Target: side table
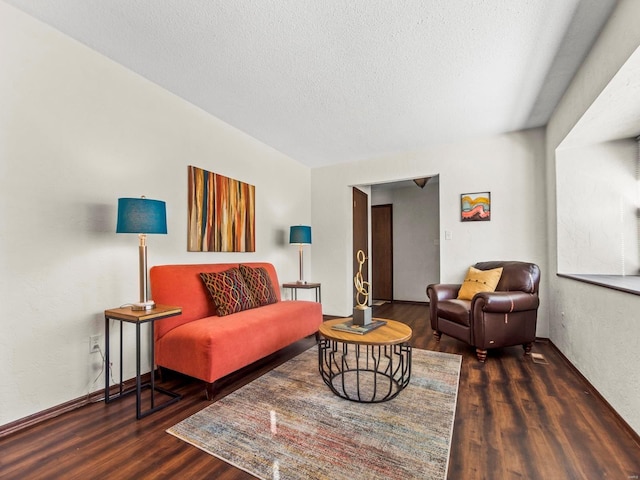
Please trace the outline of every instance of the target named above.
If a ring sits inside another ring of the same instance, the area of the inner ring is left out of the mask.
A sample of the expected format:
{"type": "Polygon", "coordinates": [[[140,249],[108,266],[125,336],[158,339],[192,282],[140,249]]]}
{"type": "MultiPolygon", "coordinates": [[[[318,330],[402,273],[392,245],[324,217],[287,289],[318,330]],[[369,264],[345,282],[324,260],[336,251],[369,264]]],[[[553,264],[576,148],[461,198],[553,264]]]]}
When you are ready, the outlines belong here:
{"type": "Polygon", "coordinates": [[[161,305],[156,305],[153,309],[142,311],[134,311],[129,307],[109,309],[105,311],[105,363],[107,367],[105,375],[105,404],[131,393],[136,392],[136,418],[140,419],[177,401],[181,398],[180,394],[155,386],[154,369],[155,354],[154,329],[154,322],[158,320],[182,314],[181,307],[161,305]],[[123,326],[125,322],[135,324],[136,328],[136,387],[123,392],[123,326]],[[120,371],[119,392],[110,395],[109,375],[110,353],[109,319],[120,321],[120,371]],[[150,353],[151,363],[151,370],[150,381],[142,385],[141,376],[140,326],[144,323],[150,323],[151,343],[150,353]],[[151,388],[150,409],[142,411],[142,388],[151,388]],[[172,398],[156,406],[154,395],[157,391],[172,398]]]}
{"type": "Polygon", "coordinates": [[[333,393],[344,399],[362,403],[378,403],[393,399],[409,384],[411,375],[411,347],[408,342],[412,336],[412,329],[407,325],[393,320],[385,319],[386,324],[363,335],[332,329],[332,326],[350,320],[345,318],[330,320],[320,325],[319,332],[321,336],[318,346],[319,371],[325,383],[333,393]]]}
{"type": "Polygon", "coordinates": [[[283,288],[289,288],[292,292],[293,300],[297,300],[297,290],[300,289],[308,290],[313,289],[315,290],[315,296],[316,302],[321,303],[321,283],[304,283],[291,282],[283,284],[283,288]]]}

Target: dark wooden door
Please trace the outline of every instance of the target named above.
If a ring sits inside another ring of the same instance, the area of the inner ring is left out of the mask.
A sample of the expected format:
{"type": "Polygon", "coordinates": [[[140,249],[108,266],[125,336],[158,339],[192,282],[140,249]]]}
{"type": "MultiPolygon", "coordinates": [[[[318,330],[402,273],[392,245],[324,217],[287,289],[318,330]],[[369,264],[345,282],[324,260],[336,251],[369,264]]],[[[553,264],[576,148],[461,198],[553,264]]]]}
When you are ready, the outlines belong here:
{"type": "MultiPolygon", "coordinates": [[[[353,192],[353,276],[355,276],[359,269],[359,264],[357,260],[357,251],[362,249],[368,259],[368,251],[368,195],[360,190],[354,187],[353,192]]],[[[368,282],[368,262],[366,262],[362,270],[363,279],[368,282]]],[[[353,301],[353,307],[356,303],[355,298],[355,287],[352,281],[353,301]]]]}
{"type": "Polygon", "coordinates": [[[392,205],[387,205],[373,206],[371,210],[372,236],[371,240],[372,248],[371,256],[372,268],[372,299],[381,300],[393,301],[393,228],[392,205]]]}

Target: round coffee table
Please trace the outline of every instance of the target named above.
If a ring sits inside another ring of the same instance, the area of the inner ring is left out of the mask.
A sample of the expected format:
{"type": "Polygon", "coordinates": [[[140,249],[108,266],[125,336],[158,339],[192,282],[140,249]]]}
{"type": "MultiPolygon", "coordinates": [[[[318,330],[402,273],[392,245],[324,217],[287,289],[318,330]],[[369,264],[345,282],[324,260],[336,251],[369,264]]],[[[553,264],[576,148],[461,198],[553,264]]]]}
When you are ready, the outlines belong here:
{"type": "Polygon", "coordinates": [[[319,328],[320,338],[318,345],[319,371],[325,383],[333,393],[344,399],[364,403],[378,403],[393,399],[409,384],[411,372],[411,347],[408,342],[412,335],[412,329],[405,324],[392,320],[382,319],[386,324],[362,335],[332,329],[332,326],[351,320],[343,318],[324,322],[319,328]]]}

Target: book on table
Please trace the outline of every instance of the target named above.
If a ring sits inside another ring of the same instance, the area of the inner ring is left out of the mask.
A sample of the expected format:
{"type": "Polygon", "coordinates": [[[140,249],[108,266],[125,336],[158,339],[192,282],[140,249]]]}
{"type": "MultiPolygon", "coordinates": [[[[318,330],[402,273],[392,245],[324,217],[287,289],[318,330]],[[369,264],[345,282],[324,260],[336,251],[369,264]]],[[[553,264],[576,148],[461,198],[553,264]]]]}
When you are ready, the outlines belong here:
{"type": "Polygon", "coordinates": [[[331,328],[335,330],[352,333],[356,334],[363,335],[382,326],[386,324],[387,322],[383,320],[377,320],[373,319],[372,322],[366,325],[354,325],[353,320],[349,320],[339,324],[333,325],[331,328]]]}

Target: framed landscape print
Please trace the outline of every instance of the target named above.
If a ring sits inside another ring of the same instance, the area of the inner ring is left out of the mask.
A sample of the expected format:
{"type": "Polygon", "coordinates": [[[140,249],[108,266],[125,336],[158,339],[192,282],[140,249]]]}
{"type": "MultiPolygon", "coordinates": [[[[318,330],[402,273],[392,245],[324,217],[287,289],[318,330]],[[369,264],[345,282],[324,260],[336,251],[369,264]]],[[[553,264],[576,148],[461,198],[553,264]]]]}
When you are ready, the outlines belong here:
{"type": "Polygon", "coordinates": [[[188,166],[188,252],[255,252],[255,186],[192,166],[188,166]]]}
{"type": "Polygon", "coordinates": [[[461,194],[461,222],[482,221],[490,221],[491,217],[491,197],[490,192],[478,192],[472,193],[461,194]]]}

